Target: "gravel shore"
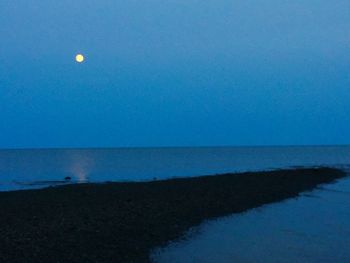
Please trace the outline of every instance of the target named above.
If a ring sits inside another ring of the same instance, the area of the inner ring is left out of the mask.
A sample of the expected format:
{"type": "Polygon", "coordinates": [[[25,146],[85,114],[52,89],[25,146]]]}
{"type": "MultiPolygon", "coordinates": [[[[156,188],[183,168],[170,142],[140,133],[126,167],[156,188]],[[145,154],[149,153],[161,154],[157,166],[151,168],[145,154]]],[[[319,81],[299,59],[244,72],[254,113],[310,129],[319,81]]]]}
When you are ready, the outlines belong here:
{"type": "Polygon", "coordinates": [[[329,183],[346,175],[342,171],[330,168],[310,168],[220,175],[135,183],[80,184],[46,188],[47,189],[6,192],[0,192],[0,262],[123,262],[149,262],[149,255],[152,248],[165,245],[170,241],[179,238],[191,227],[198,225],[204,220],[241,212],[265,204],[297,196],[301,192],[311,190],[320,184],[329,183]]]}

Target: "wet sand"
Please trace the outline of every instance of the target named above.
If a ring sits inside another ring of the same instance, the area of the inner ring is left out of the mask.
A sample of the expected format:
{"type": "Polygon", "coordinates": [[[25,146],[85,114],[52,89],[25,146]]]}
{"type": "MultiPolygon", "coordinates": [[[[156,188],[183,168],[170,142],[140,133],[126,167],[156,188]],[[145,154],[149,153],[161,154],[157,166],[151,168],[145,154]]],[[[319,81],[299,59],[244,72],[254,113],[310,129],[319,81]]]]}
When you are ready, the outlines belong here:
{"type": "Polygon", "coordinates": [[[329,183],[346,175],[343,171],[329,168],[316,168],[314,169],[299,169],[265,172],[230,174],[138,183],[115,183],[70,185],[43,189],[0,193],[0,262],[148,262],[151,249],[167,244],[170,240],[178,239],[191,227],[198,225],[204,220],[241,212],[265,204],[297,196],[301,192],[311,190],[320,184],[329,183]]]}

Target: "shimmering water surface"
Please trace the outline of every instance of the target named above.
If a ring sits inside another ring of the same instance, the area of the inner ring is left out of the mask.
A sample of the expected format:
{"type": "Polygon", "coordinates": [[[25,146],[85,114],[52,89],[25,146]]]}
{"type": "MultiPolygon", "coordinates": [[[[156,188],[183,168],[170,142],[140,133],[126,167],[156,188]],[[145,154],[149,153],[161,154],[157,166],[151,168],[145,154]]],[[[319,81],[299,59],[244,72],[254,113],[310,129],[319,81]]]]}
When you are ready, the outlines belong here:
{"type": "Polygon", "coordinates": [[[350,163],[350,146],[330,146],[326,147],[224,147],[180,148],[126,148],[104,149],[55,149],[33,150],[0,150],[0,190],[11,190],[44,187],[50,185],[69,183],[63,179],[71,176],[70,182],[94,182],[117,181],[138,181],[203,175],[230,172],[263,170],[267,169],[284,168],[294,166],[317,166],[321,165],[336,166],[343,166],[350,163]]]}
{"type": "Polygon", "coordinates": [[[290,199],[283,202],[268,205],[239,214],[207,222],[200,226],[194,234],[186,241],[175,242],[165,248],[156,250],[152,256],[155,263],[263,263],[267,262],[276,263],[327,263],[331,262],[338,263],[350,262],[350,178],[345,178],[334,184],[328,184],[312,192],[306,193],[295,199],[290,199]]]}

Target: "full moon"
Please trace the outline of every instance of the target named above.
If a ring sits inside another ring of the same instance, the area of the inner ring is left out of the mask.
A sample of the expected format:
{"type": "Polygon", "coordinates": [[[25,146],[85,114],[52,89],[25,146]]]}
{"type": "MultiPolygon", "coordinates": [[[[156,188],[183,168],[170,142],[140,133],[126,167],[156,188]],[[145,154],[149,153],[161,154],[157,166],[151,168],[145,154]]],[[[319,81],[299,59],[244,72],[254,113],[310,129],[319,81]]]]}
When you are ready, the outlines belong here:
{"type": "Polygon", "coordinates": [[[84,56],[81,54],[77,54],[75,58],[76,62],[81,63],[84,61],[84,56]]]}

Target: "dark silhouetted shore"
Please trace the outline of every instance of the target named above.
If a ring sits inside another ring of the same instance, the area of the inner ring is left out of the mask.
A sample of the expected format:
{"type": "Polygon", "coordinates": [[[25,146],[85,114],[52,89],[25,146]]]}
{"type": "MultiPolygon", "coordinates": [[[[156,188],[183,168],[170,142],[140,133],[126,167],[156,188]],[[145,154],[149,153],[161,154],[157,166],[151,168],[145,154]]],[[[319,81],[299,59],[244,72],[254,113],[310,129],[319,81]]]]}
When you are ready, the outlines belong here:
{"type": "Polygon", "coordinates": [[[191,227],[198,225],[204,220],[241,212],[265,204],[297,196],[301,192],[311,190],[320,184],[329,183],[346,175],[340,170],[328,168],[283,170],[264,172],[230,174],[138,183],[115,183],[70,185],[43,189],[0,193],[0,262],[144,262],[148,262],[150,252],[153,248],[164,245],[169,241],[179,238],[191,227]]]}

